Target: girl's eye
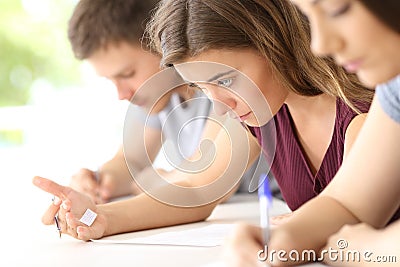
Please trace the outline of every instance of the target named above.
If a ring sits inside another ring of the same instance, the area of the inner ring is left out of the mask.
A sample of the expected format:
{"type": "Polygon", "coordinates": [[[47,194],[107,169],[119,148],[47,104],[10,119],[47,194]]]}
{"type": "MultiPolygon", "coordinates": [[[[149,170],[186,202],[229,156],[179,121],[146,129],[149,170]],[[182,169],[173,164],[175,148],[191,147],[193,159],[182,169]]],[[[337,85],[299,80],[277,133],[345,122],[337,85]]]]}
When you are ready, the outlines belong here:
{"type": "Polygon", "coordinates": [[[233,81],[233,79],[231,78],[225,78],[227,79],[218,80],[217,82],[218,86],[226,87],[230,87],[232,85],[233,81]]]}
{"type": "Polygon", "coordinates": [[[351,5],[352,4],[348,3],[342,6],[342,7],[331,13],[331,17],[339,17],[339,16],[344,14],[350,9],[351,5]]]}

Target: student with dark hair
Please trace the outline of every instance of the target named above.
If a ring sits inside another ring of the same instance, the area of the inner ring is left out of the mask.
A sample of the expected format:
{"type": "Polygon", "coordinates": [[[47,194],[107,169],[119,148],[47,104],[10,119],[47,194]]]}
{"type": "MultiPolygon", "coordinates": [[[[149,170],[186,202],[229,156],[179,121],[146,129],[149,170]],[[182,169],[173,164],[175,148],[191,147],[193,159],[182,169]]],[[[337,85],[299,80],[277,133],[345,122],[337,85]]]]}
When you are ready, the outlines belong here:
{"type": "MultiPolygon", "coordinates": [[[[211,102],[200,91],[194,91],[185,85],[173,88],[164,95],[157,87],[142,86],[154,76],[160,77],[160,56],[150,51],[146,41],[143,37],[146,24],[158,1],[152,0],[81,0],[77,5],[70,19],[68,33],[73,52],[78,59],[87,60],[94,68],[99,75],[107,78],[115,84],[120,99],[131,101],[124,129],[124,144],[110,161],[106,162],[96,171],[82,169],[72,177],[71,188],[60,186],[47,179],[35,178],[35,182],[39,181],[42,189],[56,188],[57,192],[51,192],[58,197],[43,216],[43,223],[54,224],[54,215],[58,216],[62,232],[84,240],[118,233],[204,220],[209,216],[216,205],[230,196],[237,190],[241,177],[245,180],[252,178],[254,172],[265,171],[266,166],[256,169],[258,162],[254,163],[260,153],[260,149],[254,137],[247,133],[238,122],[231,120],[227,125],[223,124],[226,118],[220,118],[212,113],[211,102]],[[160,199],[148,193],[150,189],[158,187],[158,184],[151,185],[153,179],[157,182],[177,184],[177,188],[187,188],[189,193],[214,182],[228,169],[232,169],[228,162],[235,159],[229,139],[232,131],[243,134],[247,141],[236,144],[234,153],[245,152],[249,159],[241,166],[232,166],[238,170],[232,174],[230,182],[215,193],[209,191],[210,197],[197,197],[195,193],[186,198],[162,188],[157,191],[157,195],[166,196],[160,199]],[[67,223],[67,216],[78,215],[85,207],[97,212],[98,216],[92,228],[84,228],[70,227],[67,223]],[[215,148],[211,165],[199,168],[184,168],[183,163],[199,162],[208,151],[204,151],[199,145],[202,140],[212,141],[215,148]],[[152,163],[160,152],[180,156],[166,158],[171,162],[172,170],[158,170],[152,163]],[[137,196],[105,204],[114,198],[132,194],[137,196]],[[171,203],[164,199],[170,197],[176,199],[178,203],[171,203]],[[148,96],[160,98],[154,103],[147,99],[148,96]],[[137,101],[139,93],[147,102],[137,101]],[[62,202],[71,209],[60,209],[62,202]],[[162,147],[163,143],[169,142],[167,148],[162,147]],[[151,187],[143,186],[149,181],[151,187]]],[[[181,78],[174,73],[171,80],[156,84],[161,87],[169,83],[178,85],[183,83],[181,78]]]]}
{"type": "MultiPolygon", "coordinates": [[[[156,7],[157,1],[153,0],[149,1],[133,0],[105,1],[81,0],[77,5],[69,21],[68,35],[74,55],[79,59],[88,61],[100,75],[109,79],[115,84],[120,99],[129,101],[145,81],[160,70],[160,56],[149,51],[148,44],[144,38],[144,31],[152,10],[156,7]]],[[[153,161],[160,148],[160,135],[163,134],[163,140],[173,141],[175,153],[182,153],[184,157],[190,157],[198,145],[201,134],[204,129],[218,132],[218,129],[203,128],[206,122],[190,124],[190,127],[185,127],[192,118],[208,116],[211,108],[211,103],[199,92],[194,93],[185,86],[174,90],[161,99],[147,122],[145,131],[147,135],[141,139],[138,135],[127,150],[123,154],[122,146],[113,159],[103,164],[97,173],[87,169],[82,169],[72,177],[71,187],[88,194],[99,203],[104,203],[113,198],[132,193],[136,195],[142,191],[133,182],[125,163],[125,157],[129,158],[131,167],[137,174],[146,173],[146,169],[151,168],[144,160],[147,156],[153,161]],[[140,149],[143,138],[147,139],[146,150],[140,149]],[[95,178],[96,174],[100,180],[100,184],[95,178]]],[[[137,108],[137,113],[140,118],[129,122],[131,128],[144,128],[145,112],[137,108]]],[[[249,180],[255,171],[255,164],[243,177],[244,182],[249,180]]],[[[151,90],[157,93],[157,88],[151,90]]]]}

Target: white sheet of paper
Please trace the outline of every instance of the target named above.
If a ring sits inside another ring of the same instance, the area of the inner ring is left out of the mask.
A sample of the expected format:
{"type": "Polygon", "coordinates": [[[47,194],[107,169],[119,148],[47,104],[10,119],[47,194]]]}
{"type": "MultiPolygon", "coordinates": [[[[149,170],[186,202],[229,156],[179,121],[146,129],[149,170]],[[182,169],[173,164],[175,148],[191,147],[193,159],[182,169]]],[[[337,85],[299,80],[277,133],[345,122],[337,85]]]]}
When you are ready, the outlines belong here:
{"type": "Polygon", "coordinates": [[[227,266],[224,262],[220,261],[216,262],[215,262],[204,265],[201,267],[227,267],[227,266]]]}
{"type": "Polygon", "coordinates": [[[92,240],[93,242],[106,243],[133,244],[163,245],[183,246],[210,247],[218,246],[222,245],[224,240],[229,234],[233,229],[234,224],[212,224],[207,226],[191,229],[178,231],[174,231],[151,235],[146,237],[140,237],[128,239],[120,239],[116,238],[108,237],[104,239],[92,240]]]}

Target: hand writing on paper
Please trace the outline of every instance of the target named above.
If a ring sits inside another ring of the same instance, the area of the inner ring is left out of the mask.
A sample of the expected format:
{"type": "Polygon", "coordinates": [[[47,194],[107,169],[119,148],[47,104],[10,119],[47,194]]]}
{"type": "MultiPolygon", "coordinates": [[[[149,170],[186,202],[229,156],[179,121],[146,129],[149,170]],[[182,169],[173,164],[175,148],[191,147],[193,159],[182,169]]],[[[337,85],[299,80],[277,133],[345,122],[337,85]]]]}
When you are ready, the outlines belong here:
{"type": "Polygon", "coordinates": [[[241,267],[260,266],[266,266],[266,263],[259,260],[257,254],[260,249],[263,249],[262,232],[260,227],[244,224],[240,224],[235,227],[233,232],[226,241],[224,252],[224,259],[227,266],[241,267]]]}
{"type": "Polygon", "coordinates": [[[105,219],[100,213],[91,227],[82,224],[79,220],[88,208],[92,210],[92,211],[97,212],[96,206],[89,196],[78,192],[69,187],[62,186],[48,179],[36,176],[33,180],[33,184],[43,190],[57,197],[56,199],[44,214],[42,218],[42,222],[47,225],[54,224],[54,216],[58,213],[59,221],[62,233],[68,234],[75,238],[87,241],[87,240],[99,238],[103,236],[105,229],[105,219]]]}

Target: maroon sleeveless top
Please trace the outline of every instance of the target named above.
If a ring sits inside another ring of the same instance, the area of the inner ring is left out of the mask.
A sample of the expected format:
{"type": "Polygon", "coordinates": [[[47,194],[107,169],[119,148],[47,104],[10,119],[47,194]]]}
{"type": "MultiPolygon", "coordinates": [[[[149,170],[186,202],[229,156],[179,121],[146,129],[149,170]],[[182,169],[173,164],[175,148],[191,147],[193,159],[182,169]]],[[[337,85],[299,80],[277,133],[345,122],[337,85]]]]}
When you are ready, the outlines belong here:
{"type": "MultiPolygon", "coordinates": [[[[263,150],[267,162],[272,162],[271,171],[275,178],[280,188],[283,197],[289,207],[292,211],[297,209],[303,204],[320,193],[329,183],[334,177],[342,163],[344,152],[345,135],[348,126],[352,120],[357,114],[341,100],[337,98],[336,105],[336,116],[333,134],[331,141],[321,164],[320,168],[314,176],[311,171],[298,138],[295,134],[295,126],[288,107],[285,104],[274,117],[276,132],[271,130],[274,125],[270,123],[260,127],[251,127],[250,129],[257,138],[263,150]],[[273,148],[273,143],[276,143],[276,149],[273,148]],[[275,139],[276,137],[276,142],[270,142],[275,139]],[[275,151],[275,154],[269,152],[275,151]]],[[[363,114],[369,111],[369,105],[357,103],[357,107],[363,114]]],[[[400,210],[399,208],[389,223],[394,221],[400,218],[400,210]]]]}
{"type": "MultiPolygon", "coordinates": [[[[282,195],[291,210],[295,210],[310,199],[316,196],[329,184],[341,165],[343,158],[344,151],[345,135],[348,125],[357,114],[341,100],[339,98],[336,102],[336,116],[333,134],[332,138],[320,167],[315,176],[312,173],[301,145],[295,133],[295,128],[294,123],[287,105],[282,106],[274,118],[276,133],[276,147],[273,159],[270,156],[268,152],[273,151],[267,144],[267,140],[271,141],[270,125],[252,128],[259,142],[268,161],[272,161],[271,170],[281,190],[282,195]]],[[[370,105],[364,105],[364,107],[359,107],[363,113],[368,111],[370,105]]]]}

